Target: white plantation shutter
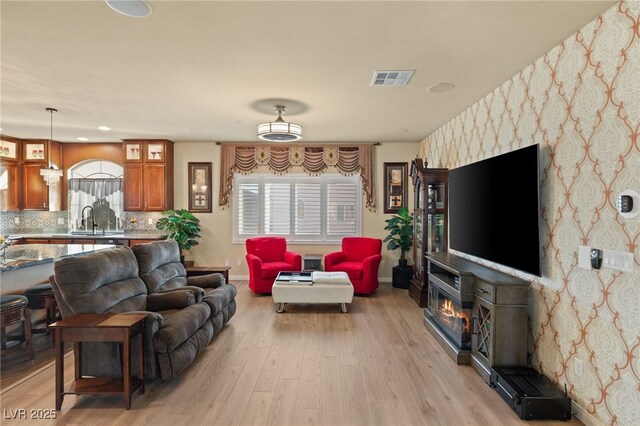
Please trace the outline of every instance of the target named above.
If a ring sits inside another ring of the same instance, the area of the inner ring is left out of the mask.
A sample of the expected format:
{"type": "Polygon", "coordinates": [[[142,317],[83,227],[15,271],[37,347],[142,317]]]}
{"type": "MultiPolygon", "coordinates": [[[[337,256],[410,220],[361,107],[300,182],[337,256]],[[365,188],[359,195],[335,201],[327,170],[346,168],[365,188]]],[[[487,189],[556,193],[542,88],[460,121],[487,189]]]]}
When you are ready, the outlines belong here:
{"type": "Polygon", "coordinates": [[[236,220],[237,218],[237,234],[240,236],[252,236],[260,234],[259,227],[259,183],[240,183],[237,187],[236,220]]]}
{"type": "Polygon", "coordinates": [[[264,234],[269,235],[289,235],[291,226],[290,204],[291,202],[291,185],[289,182],[277,183],[268,182],[264,184],[264,234]]]}
{"type": "Polygon", "coordinates": [[[306,183],[295,182],[294,211],[295,236],[306,237],[310,239],[320,239],[322,236],[323,223],[322,214],[322,183],[319,181],[306,183]]]}
{"type": "Polygon", "coordinates": [[[240,175],[234,176],[233,216],[234,220],[234,242],[240,243],[250,237],[261,235],[277,235],[286,237],[288,242],[304,242],[339,243],[343,237],[360,235],[361,225],[361,204],[362,192],[360,179],[356,176],[324,176],[316,177],[293,175],[278,177],[254,174],[250,176],[240,175]]]}
{"type": "Polygon", "coordinates": [[[339,237],[356,235],[357,227],[356,211],[357,197],[357,188],[355,182],[348,182],[344,183],[338,182],[329,182],[327,185],[327,232],[328,237],[335,236],[339,237]]]}

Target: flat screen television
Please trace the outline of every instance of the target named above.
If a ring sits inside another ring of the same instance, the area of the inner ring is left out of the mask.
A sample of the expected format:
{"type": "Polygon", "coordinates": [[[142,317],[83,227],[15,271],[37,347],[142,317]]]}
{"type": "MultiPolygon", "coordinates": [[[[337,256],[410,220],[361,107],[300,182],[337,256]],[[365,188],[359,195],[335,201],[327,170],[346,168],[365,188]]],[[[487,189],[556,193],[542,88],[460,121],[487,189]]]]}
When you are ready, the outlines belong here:
{"type": "Polygon", "coordinates": [[[468,254],[539,276],[540,272],[540,208],[539,185],[539,145],[533,145],[451,170],[450,169],[448,187],[450,248],[468,254]]]}

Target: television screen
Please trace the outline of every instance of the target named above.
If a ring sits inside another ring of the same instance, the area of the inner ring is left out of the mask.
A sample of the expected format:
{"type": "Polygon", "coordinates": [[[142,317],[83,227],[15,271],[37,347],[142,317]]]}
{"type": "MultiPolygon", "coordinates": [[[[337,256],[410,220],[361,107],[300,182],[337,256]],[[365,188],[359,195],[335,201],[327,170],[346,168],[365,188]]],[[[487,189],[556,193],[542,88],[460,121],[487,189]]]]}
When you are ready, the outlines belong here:
{"type": "Polygon", "coordinates": [[[540,241],[539,230],[540,226],[539,191],[539,148],[537,144],[454,169],[449,171],[449,218],[450,248],[465,253],[539,276],[540,272],[540,241]]]}

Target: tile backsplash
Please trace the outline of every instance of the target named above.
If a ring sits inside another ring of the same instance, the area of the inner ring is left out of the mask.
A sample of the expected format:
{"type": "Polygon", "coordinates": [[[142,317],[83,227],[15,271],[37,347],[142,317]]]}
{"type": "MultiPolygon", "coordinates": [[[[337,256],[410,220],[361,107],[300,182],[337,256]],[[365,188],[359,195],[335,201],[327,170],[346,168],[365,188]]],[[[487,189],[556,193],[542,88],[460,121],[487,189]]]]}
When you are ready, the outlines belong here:
{"type": "MultiPolygon", "coordinates": [[[[67,211],[52,212],[44,211],[11,211],[0,213],[0,235],[23,233],[64,233],[69,232],[69,220],[67,211]]],[[[130,231],[142,232],[151,231],[156,231],[155,225],[157,221],[163,215],[159,212],[125,212],[125,232],[130,231]]]]}

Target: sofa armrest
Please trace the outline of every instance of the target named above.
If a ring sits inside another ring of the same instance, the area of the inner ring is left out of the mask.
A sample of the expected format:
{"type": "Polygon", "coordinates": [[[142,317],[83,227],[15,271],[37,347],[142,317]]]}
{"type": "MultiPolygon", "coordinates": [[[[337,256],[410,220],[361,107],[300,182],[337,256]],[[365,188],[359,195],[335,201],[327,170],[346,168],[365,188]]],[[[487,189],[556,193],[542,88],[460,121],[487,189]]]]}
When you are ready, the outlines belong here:
{"type": "Polygon", "coordinates": [[[294,252],[286,251],[285,250],[283,258],[286,263],[293,265],[293,269],[294,271],[298,271],[302,270],[302,256],[299,254],[294,252]]]}
{"type": "Polygon", "coordinates": [[[168,293],[176,291],[184,291],[188,290],[194,293],[196,303],[201,301],[205,294],[205,290],[199,286],[186,285],[182,286],[169,289],[164,289],[160,291],[149,294],[161,294],[168,293]]]}
{"type": "Polygon", "coordinates": [[[339,263],[343,262],[345,257],[343,252],[339,251],[341,252],[336,252],[330,253],[324,256],[324,263],[325,269],[326,271],[330,271],[333,266],[339,263]]]}
{"type": "Polygon", "coordinates": [[[158,293],[152,293],[147,296],[147,310],[154,312],[173,309],[181,309],[196,303],[196,296],[193,290],[181,288],[182,289],[158,293]]]}
{"type": "Polygon", "coordinates": [[[210,274],[198,276],[187,277],[187,284],[190,286],[194,286],[204,288],[215,288],[220,287],[226,284],[226,281],[224,277],[221,273],[213,273],[210,274]]]}
{"type": "Polygon", "coordinates": [[[258,257],[252,254],[247,254],[246,257],[248,268],[249,268],[250,276],[256,276],[260,277],[261,275],[262,264],[262,260],[258,257]]]}

